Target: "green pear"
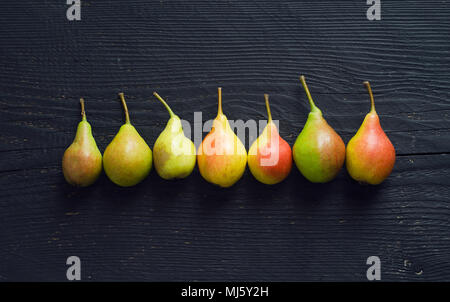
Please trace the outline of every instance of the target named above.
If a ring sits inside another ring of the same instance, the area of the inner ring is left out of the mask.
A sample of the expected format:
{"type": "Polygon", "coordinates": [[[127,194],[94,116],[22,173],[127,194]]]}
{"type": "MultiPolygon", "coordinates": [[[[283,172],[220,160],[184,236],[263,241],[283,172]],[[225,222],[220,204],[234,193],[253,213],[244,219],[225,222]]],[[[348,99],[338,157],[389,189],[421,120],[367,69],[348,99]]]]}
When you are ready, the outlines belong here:
{"type": "Polygon", "coordinates": [[[106,174],[112,182],[120,186],[125,187],[134,186],[146,178],[150,171],[152,166],[152,151],[130,122],[129,114],[123,93],[119,93],[125,113],[126,120],[124,125],[122,125],[118,133],[107,147],[103,156],[103,163],[106,174]]]}
{"type": "Polygon", "coordinates": [[[87,121],[84,106],[84,100],[80,98],[82,120],[78,125],[75,138],[71,145],[66,150],[63,156],[62,165],[63,174],[66,181],[72,185],[83,187],[93,184],[98,178],[102,170],[102,156],[92,135],[91,126],[87,121]]]}
{"type": "Polygon", "coordinates": [[[160,177],[164,179],[184,178],[190,175],[195,167],[196,159],[196,152],[194,143],[188,138],[184,134],[180,118],[176,115],[173,112],[166,102],[154,91],[154,96],[159,99],[166,108],[170,115],[170,118],[165,128],[161,133],[154,144],[153,151],[154,162],[155,168],[160,177]]]}
{"type": "Polygon", "coordinates": [[[323,116],[321,111],[314,103],[303,75],[300,79],[305,90],[310,104],[311,109],[306,123],[303,129],[297,138],[293,148],[293,156],[297,167],[306,179],[315,183],[323,183],[328,182],[335,178],[345,162],[345,145],[342,139],[326,121],[323,116]]]}

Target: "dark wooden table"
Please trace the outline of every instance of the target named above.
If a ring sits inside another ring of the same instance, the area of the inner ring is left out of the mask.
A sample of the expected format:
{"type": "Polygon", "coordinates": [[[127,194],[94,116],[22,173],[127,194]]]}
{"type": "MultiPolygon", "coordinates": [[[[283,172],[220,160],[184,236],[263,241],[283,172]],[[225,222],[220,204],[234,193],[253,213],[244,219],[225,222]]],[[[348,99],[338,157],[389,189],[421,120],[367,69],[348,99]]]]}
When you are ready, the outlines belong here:
{"type": "Polygon", "coordinates": [[[106,280],[168,281],[179,280],[223,281],[259,280],[264,281],[366,281],[366,259],[373,254],[381,258],[382,281],[450,281],[450,118],[450,9],[447,1],[381,1],[381,21],[367,21],[365,1],[82,1],[81,21],[66,20],[66,0],[48,1],[8,1],[0,5],[0,281],[66,281],[66,258],[72,255],[80,256],[82,264],[82,280],[106,280]],[[141,185],[126,189],[115,186],[104,175],[89,189],[76,189],[66,184],[61,173],[61,156],[72,140],[79,117],[79,96],[86,99],[87,113],[102,152],[123,122],[123,112],[116,93],[125,91],[133,123],[151,147],[168,119],[166,109],[151,95],[156,89],[180,116],[193,123],[193,111],[202,112],[204,121],[216,117],[217,87],[223,86],[224,110],[229,119],[266,119],[263,92],[271,95],[272,115],[280,121],[281,135],[292,145],[306,120],[309,109],[305,94],[298,80],[299,74],[305,74],[312,94],[328,121],[347,143],[358,128],[369,108],[369,99],[361,82],[371,80],[382,125],[396,147],[397,161],[392,175],[380,186],[361,186],[351,180],[344,169],[332,183],[321,185],[308,183],[295,168],[286,181],[276,186],[266,186],[258,183],[247,170],[243,178],[231,189],[221,189],[204,182],[197,169],[188,179],[171,182],[160,179],[154,171],[141,185]]]}

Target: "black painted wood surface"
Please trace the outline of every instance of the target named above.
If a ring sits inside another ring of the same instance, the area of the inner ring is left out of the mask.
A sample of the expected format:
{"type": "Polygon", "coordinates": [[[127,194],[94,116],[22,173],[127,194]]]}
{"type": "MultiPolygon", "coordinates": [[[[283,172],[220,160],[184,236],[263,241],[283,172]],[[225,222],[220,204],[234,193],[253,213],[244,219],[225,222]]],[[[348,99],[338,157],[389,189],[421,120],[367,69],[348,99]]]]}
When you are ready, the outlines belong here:
{"type": "Polygon", "coordinates": [[[257,280],[272,281],[366,281],[366,258],[375,254],[381,258],[382,281],[450,281],[450,180],[450,83],[450,9],[447,1],[382,1],[382,21],[367,21],[365,1],[82,1],[82,21],[67,22],[65,0],[47,1],[7,1],[0,5],[0,281],[65,281],[66,257],[77,254],[82,260],[82,280],[103,280],[169,281],[178,280],[225,281],[257,280]],[[204,182],[197,169],[188,179],[171,182],[160,179],[154,171],[141,185],[126,189],[115,186],[104,175],[89,189],[76,189],[66,184],[61,173],[61,156],[72,140],[79,117],[79,96],[86,99],[87,114],[99,147],[103,151],[123,122],[123,113],[116,94],[122,90],[126,94],[132,121],[151,147],[168,119],[167,111],[151,95],[155,90],[168,100],[178,115],[193,123],[193,111],[202,111],[204,121],[216,117],[217,86],[223,86],[224,110],[229,119],[266,119],[262,93],[270,93],[273,117],[280,120],[280,133],[292,145],[305,122],[309,108],[298,78],[299,74],[305,74],[314,98],[332,127],[348,142],[369,109],[369,99],[361,82],[371,80],[382,125],[396,147],[397,161],[392,175],[380,186],[361,186],[352,181],[343,169],[335,181],[324,185],[310,184],[295,168],[285,182],[275,186],[260,185],[247,170],[243,178],[231,189],[221,189],[204,182]]]}

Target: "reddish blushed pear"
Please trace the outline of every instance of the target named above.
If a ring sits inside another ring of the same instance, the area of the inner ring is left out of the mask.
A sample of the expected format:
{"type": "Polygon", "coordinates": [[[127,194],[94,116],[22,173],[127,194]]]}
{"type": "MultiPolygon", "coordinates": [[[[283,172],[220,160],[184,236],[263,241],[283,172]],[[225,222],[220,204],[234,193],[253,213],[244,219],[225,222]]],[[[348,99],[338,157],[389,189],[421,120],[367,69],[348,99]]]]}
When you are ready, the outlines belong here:
{"type": "Polygon", "coordinates": [[[269,95],[264,94],[268,117],[268,121],[266,126],[260,135],[251,146],[248,153],[248,165],[251,172],[256,179],[262,183],[271,185],[272,184],[276,184],[284,180],[290,173],[292,165],[292,151],[290,146],[284,139],[280,137],[277,127],[272,119],[269,101],[269,95]]]}
{"type": "Polygon", "coordinates": [[[376,185],[381,183],[389,176],[393,169],[395,162],[395,148],[381,127],[379,118],[375,108],[373,95],[370,84],[368,81],[364,82],[369,94],[371,102],[371,110],[366,116],[361,126],[354,137],[350,140],[347,146],[346,159],[346,163],[347,171],[353,179],[361,183],[376,185]]]}
{"type": "Polygon", "coordinates": [[[345,158],[345,145],[342,139],[326,121],[323,116],[321,111],[314,103],[308,88],[304,76],[300,76],[300,80],[306,92],[311,108],[307,121],[303,129],[297,138],[293,148],[293,157],[297,167],[305,178],[314,183],[325,183],[334,179],[344,164],[345,158]]]}
{"type": "Polygon", "coordinates": [[[63,156],[62,163],[62,168],[64,177],[69,184],[76,186],[84,187],[93,184],[98,178],[102,170],[102,156],[93,137],[91,127],[87,120],[84,107],[84,100],[80,98],[82,120],[78,125],[75,138],[73,142],[66,150],[63,156]]]}
{"type": "Polygon", "coordinates": [[[242,176],[245,170],[247,159],[247,153],[243,144],[235,134],[231,128],[226,116],[222,113],[222,101],[221,88],[218,88],[218,113],[213,122],[212,128],[199,146],[197,154],[197,161],[200,173],[205,180],[216,185],[223,187],[229,187],[236,183],[242,176]]]}
{"type": "Polygon", "coordinates": [[[103,163],[106,174],[111,181],[120,186],[125,187],[134,186],[146,178],[152,167],[152,152],[150,148],[131,123],[127,106],[123,93],[119,94],[124,110],[126,119],[125,124],[121,126],[117,134],[105,150],[103,158],[103,163]]]}

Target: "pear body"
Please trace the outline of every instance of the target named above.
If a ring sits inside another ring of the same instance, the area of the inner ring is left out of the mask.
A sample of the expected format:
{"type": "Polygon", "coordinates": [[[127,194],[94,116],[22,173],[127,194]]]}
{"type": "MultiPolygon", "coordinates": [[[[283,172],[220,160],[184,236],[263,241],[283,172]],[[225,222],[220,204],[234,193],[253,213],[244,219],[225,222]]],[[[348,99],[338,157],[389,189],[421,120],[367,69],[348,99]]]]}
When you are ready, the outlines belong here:
{"type": "Polygon", "coordinates": [[[196,151],[194,143],[184,135],[181,122],[178,116],[173,115],[168,122],[168,123],[155,142],[153,149],[154,164],[158,175],[164,179],[184,178],[190,175],[195,167],[196,159],[196,151]]]}
{"type": "Polygon", "coordinates": [[[378,116],[374,110],[367,114],[361,126],[354,137],[350,140],[347,146],[346,159],[346,164],[347,170],[351,177],[357,181],[374,185],[379,184],[389,176],[395,164],[395,150],[393,145],[381,127],[378,116]]]}
{"type": "Polygon", "coordinates": [[[249,150],[248,155],[248,165],[251,172],[256,179],[262,183],[267,184],[275,184],[284,180],[290,173],[292,165],[292,150],[288,143],[282,138],[280,136],[277,128],[273,121],[269,121],[260,136],[254,141],[249,150]]]}
{"type": "Polygon", "coordinates": [[[213,123],[212,130],[204,139],[198,148],[197,159],[199,170],[203,178],[209,182],[224,187],[230,187],[240,179],[244,173],[247,161],[247,153],[245,148],[241,141],[235,134],[231,128],[225,115],[219,113],[213,123]]]}
{"type": "Polygon", "coordinates": [[[123,124],[117,134],[105,150],[103,157],[103,163],[105,172],[111,181],[120,186],[126,187],[135,185],[142,181],[150,172],[152,165],[152,151],[134,127],[129,123],[123,124]]]}
{"type": "Polygon", "coordinates": [[[345,158],[345,145],[342,139],[326,121],[323,117],[321,111],[316,108],[310,112],[306,123],[303,129],[297,138],[293,148],[293,157],[297,167],[306,179],[315,183],[325,183],[334,179],[344,164],[345,158]]]}
{"type": "Polygon", "coordinates": [[[63,156],[62,165],[63,175],[67,182],[75,186],[85,187],[94,183],[98,178],[102,170],[102,156],[92,135],[91,125],[84,119],[78,124],[76,135],[74,141],[66,150],[63,156]]]}

